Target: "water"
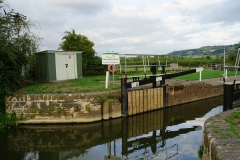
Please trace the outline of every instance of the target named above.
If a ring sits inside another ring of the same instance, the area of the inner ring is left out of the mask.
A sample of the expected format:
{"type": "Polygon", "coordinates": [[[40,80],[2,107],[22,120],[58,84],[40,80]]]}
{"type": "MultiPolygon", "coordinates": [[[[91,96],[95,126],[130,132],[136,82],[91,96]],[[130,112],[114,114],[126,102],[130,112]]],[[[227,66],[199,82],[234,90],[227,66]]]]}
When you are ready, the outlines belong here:
{"type": "Polygon", "coordinates": [[[181,105],[165,109],[130,117],[126,119],[121,118],[108,121],[99,122],[88,124],[64,125],[53,125],[49,126],[35,125],[36,126],[23,125],[16,129],[8,132],[0,133],[0,152],[1,150],[0,160],[16,160],[20,159],[27,160],[63,160],[67,159],[72,160],[102,160],[109,159],[113,160],[130,159],[146,160],[151,159],[163,160],[167,159],[176,160],[190,160],[199,159],[197,153],[199,147],[202,143],[202,137],[204,122],[207,118],[222,112],[222,96],[210,99],[181,105]]]}

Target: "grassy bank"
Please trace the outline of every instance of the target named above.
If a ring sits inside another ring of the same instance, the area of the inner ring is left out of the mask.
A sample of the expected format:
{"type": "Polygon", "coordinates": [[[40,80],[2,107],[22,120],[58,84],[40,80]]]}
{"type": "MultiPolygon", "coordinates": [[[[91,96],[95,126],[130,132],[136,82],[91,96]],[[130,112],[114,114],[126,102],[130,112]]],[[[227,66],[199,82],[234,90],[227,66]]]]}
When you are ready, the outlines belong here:
{"type": "MultiPolygon", "coordinates": [[[[102,91],[115,90],[120,89],[120,83],[121,75],[115,75],[114,80],[114,86],[112,80],[113,79],[111,74],[110,79],[110,84],[108,89],[105,89],[105,80],[106,76],[104,75],[100,75],[102,76],[87,76],[80,79],[78,79],[66,81],[47,83],[36,83],[32,85],[27,86],[17,91],[16,94],[30,94],[57,93],[80,93],[97,92],[102,91]]],[[[202,79],[219,78],[223,73],[223,71],[208,70],[204,70],[202,73],[202,79]]],[[[194,73],[192,74],[191,74],[174,78],[176,80],[198,80],[199,78],[199,73],[194,73]]],[[[133,73],[127,75],[129,76],[140,76],[140,80],[144,78],[144,76],[143,72],[137,72],[133,73]]],[[[227,76],[234,76],[235,72],[233,71],[229,71],[227,76]]],[[[151,75],[151,72],[147,72],[147,75],[151,75]]],[[[129,81],[131,81],[131,78],[129,78],[129,81]]]]}
{"type": "MultiPolygon", "coordinates": [[[[222,77],[223,71],[215,70],[217,71],[213,70],[204,70],[202,73],[202,79],[220,78],[221,75],[222,77]]],[[[174,78],[176,80],[198,80],[199,78],[199,72],[195,73],[194,73],[178,77],[174,78]]],[[[233,76],[235,75],[235,71],[228,71],[228,76],[233,76]]]]}

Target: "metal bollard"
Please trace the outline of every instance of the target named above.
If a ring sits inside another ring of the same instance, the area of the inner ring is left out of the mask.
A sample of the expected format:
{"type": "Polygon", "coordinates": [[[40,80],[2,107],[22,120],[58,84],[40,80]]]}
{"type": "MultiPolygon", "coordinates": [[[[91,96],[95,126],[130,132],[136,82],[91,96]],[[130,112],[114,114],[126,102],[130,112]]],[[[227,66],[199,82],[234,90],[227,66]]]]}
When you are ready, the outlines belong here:
{"type": "Polygon", "coordinates": [[[224,90],[223,103],[224,101],[223,106],[223,111],[226,111],[233,108],[233,98],[234,86],[233,84],[225,83],[224,84],[224,90]]]}

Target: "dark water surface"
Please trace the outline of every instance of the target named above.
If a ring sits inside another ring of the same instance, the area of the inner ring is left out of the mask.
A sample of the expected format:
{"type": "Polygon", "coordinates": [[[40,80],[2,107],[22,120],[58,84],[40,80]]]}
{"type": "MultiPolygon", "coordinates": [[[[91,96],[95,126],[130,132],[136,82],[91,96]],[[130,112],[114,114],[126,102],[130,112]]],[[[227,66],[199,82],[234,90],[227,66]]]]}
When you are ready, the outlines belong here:
{"type": "Polygon", "coordinates": [[[176,160],[192,160],[199,159],[197,153],[199,147],[202,143],[202,137],[204,121],[211,116],[222,112],[222,97],[217,97],[196,102],[181,105],[165,109],[130,117],[126,119],[121,118],[107,121],[103,121],[89,124],[61,125],[31,125],[22,125],[17,129],[2,133],[0,133],[0,160],[7,160],[63,160],[67,159],[72,160],[102,160],[109,159],[113,160],[130,159],[134,160],[137,159],[145,160],[152,159],[163,160],[167,159],[176,160]]]}

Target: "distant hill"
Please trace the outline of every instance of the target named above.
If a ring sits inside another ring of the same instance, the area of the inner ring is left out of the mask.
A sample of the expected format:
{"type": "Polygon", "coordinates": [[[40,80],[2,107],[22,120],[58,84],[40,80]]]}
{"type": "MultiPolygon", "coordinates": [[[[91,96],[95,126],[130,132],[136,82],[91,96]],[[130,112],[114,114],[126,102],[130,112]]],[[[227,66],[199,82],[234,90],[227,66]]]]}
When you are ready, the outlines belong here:
{"type": "Polygon", "coordinates": [[[232,44],[234,45],[229,45],[213,46],[205,46],[200,48],[184,50],[176,51],[172,51],[174,52],[169,53],[169,55],[176,56],[185,56],[189,57],[194,56],[222,56],[224,52],[224,48],[226,53],[228,50],[235,49],[234,47],[238,45],[239,44],[232,44]]]}

